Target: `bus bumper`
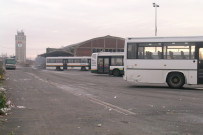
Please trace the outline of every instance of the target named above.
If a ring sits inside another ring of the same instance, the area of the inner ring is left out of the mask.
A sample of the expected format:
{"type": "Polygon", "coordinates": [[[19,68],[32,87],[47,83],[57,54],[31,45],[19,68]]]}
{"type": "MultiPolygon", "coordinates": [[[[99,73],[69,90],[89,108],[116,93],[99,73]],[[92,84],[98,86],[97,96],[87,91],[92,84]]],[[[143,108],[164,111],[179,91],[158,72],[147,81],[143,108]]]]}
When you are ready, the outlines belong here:
{"type": "Polygon", "coordinates": [[[97,73],[97,70],[91,70],[91,73],[97,73]]]}

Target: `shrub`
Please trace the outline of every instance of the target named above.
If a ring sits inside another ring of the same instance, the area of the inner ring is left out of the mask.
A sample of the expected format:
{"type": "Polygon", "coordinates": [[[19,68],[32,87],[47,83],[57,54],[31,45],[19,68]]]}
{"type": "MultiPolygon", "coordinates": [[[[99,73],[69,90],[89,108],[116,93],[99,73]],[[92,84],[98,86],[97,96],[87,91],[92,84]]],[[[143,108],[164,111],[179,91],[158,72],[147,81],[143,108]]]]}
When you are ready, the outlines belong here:
{"type": "Polygon", "coordinates": [[[4,74],[3,68],[0,67],[0,80],[3,75],[3,72],[4,74]]]}
{"type": "Polygon", "coordinates": [[[6,104],[7,100],[6,99],[5,93],[0,91],[0,114],[1,115],[5,113],[1,110],[3,108],[7,108],[8,106],[6,104]]]}

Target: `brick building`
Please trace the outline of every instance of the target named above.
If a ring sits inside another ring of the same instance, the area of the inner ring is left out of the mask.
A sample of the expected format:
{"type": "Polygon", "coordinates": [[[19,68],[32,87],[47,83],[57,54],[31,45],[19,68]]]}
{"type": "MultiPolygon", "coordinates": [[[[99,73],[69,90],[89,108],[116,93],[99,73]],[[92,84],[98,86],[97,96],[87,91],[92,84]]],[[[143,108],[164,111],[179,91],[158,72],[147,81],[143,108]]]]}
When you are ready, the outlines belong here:
{"type": "Polygon", "coordinates": [[[88,40],[84,42],[80,43],[76,46],[75,47],[74,56],[91,56],[92,53],[97,52],[102,52],[100,51],[107,52],[123,52],[124,50],[124,39],[122,38],[110,36],[108,35],[109,36],[100,37],[88,40]]]}
{"type": "Polygon", "coordinates": [[[42,56],[52,56],[52,54],[56,54],[53,56],[65,56],[67,52],[67,56],[90,56],[95,52],[102,52],[100,51],[107,52],[123,52],[124,50],[124,44],[125,40],[124,38],[109,36],[111,35],[106,35],[108,36],[94,38],[86,41],[71,45],[65,46],[67,47],[59,48],[48,48],[46,49],[46,53],[41,55],[42,56]]]}

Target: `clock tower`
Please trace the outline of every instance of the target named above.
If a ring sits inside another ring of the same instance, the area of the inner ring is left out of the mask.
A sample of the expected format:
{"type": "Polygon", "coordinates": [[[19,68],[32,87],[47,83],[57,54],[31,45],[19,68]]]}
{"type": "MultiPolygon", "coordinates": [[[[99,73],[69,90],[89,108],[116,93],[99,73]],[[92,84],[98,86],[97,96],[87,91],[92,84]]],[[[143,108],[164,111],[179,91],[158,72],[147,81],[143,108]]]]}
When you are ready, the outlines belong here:
{"type": "Polygon", "coordinates": [[[17,31],[17,35],[15,35],[15,51],[16,61],[20,63],[25,63],[26,61],[26,36],[25,36],[23,31],[21,30],[22,31],[17,31]]]}

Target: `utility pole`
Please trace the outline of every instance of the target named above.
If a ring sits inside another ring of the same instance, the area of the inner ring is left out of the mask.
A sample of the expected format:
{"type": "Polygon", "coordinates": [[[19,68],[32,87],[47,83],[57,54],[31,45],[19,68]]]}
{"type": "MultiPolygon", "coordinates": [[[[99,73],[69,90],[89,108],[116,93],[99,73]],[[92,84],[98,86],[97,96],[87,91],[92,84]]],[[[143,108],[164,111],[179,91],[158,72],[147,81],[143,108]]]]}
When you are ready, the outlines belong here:
{"type": "Polygon", "coordinates": [[[157,36],[157,7],[159,7],[159,5],[155,3],[153,3],[153,7],[155,7],[155,36],[157,36]]]}

